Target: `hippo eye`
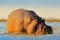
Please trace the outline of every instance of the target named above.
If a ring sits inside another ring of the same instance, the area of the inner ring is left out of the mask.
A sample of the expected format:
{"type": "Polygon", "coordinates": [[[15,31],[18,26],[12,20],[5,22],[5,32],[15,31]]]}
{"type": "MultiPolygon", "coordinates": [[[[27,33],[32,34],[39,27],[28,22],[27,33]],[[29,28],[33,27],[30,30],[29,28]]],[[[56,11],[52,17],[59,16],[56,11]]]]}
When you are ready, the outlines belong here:
{"type": "Polygon", "coordinates": [[[30,22],[31,23],[34,19],[33,17],[30,22]]]}
{"type": "Polygon", "coordinates": [[[33,21],[35,19],[33,18],[30,20],[33,21]]]}
{"type": "Polygon", "coordinates": [[[33,20],[32,18],[31,20],[33,20]]]}

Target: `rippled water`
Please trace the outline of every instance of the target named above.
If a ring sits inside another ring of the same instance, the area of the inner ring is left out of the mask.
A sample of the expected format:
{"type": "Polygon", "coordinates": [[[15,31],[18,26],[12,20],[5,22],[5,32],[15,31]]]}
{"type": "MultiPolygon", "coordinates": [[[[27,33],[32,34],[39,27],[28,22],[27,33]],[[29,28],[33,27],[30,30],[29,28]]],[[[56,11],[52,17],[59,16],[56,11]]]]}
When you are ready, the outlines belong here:
{"type": "Polygon", "coordinates": [[[15,35],[3,34],[7,32],[6,27],[6,22],[0,22],[0,40],[60,40],[60,22],[46,22],[47,25],[52,25],[50,26],[55,27],[59,29],[56,31],[53,32],[55,33],[48,35],[37,36],[33,36],[23,35],[15,35]]]}

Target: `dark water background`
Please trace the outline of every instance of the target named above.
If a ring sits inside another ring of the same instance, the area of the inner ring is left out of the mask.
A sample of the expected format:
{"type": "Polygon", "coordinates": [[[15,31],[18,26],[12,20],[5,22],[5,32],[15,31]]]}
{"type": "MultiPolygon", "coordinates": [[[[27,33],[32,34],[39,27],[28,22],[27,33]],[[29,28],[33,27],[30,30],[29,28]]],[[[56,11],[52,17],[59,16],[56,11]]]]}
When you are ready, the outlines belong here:
{"type": "Polygon", "coordinates": [[[0,40],[60,40],[60,22],[46,22],[47,25],[52,25],[50,26],[58,28],[58,30],[53,32],[53,34],[45,35],[38,36],[34,36],[22,35],[14,35],[4,34],[7,32],[6,27],[6,22],[0,22],[0,40]]]}

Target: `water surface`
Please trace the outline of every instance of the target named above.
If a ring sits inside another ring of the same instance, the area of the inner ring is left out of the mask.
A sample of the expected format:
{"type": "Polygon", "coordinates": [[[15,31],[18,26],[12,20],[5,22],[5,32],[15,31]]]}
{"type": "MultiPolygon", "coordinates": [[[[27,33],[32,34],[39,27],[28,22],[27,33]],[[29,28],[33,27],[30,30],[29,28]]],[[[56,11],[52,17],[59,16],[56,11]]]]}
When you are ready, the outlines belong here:
{"type": "Polygon", "coordinates": [[[52,25],[50,26],[55,27],[59,29],[56,31],[55,30],[53,34],[45,35],[38,36],[34,36],[22,35],[14,35],[4,34],[7,32],[6,27],[6,22],[0,22],[0,40],[60,40],[60,22],[46,22],[47,25],[52,25]]]}

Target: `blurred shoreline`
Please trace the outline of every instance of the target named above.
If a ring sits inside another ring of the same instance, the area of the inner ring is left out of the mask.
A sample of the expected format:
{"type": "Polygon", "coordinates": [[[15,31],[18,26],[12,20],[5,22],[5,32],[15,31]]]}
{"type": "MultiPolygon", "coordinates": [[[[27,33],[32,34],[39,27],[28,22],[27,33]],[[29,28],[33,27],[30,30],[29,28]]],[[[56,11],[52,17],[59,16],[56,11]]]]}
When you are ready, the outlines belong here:
{"type": "Polygon", "coordinates": [[[54,20],[50,19],[45,19],[45,22],[60,22],[60,20],[58,19],[54,20]]]}
{"type": "Polygon", "coordinates": [[[4,19],[5,20],[0,19],[0,22],[6,22],[8,20],[4,19]]]}
{"type": "MultiPolygon", "coordinates": [[[[60,20],[58,19],[54,20],[50,19],[45,19],[45,22],[60,22],[60,20]]],[[[6,22],[8,20],[6,19],[0,19],[0,22],[6,22]]]]}

